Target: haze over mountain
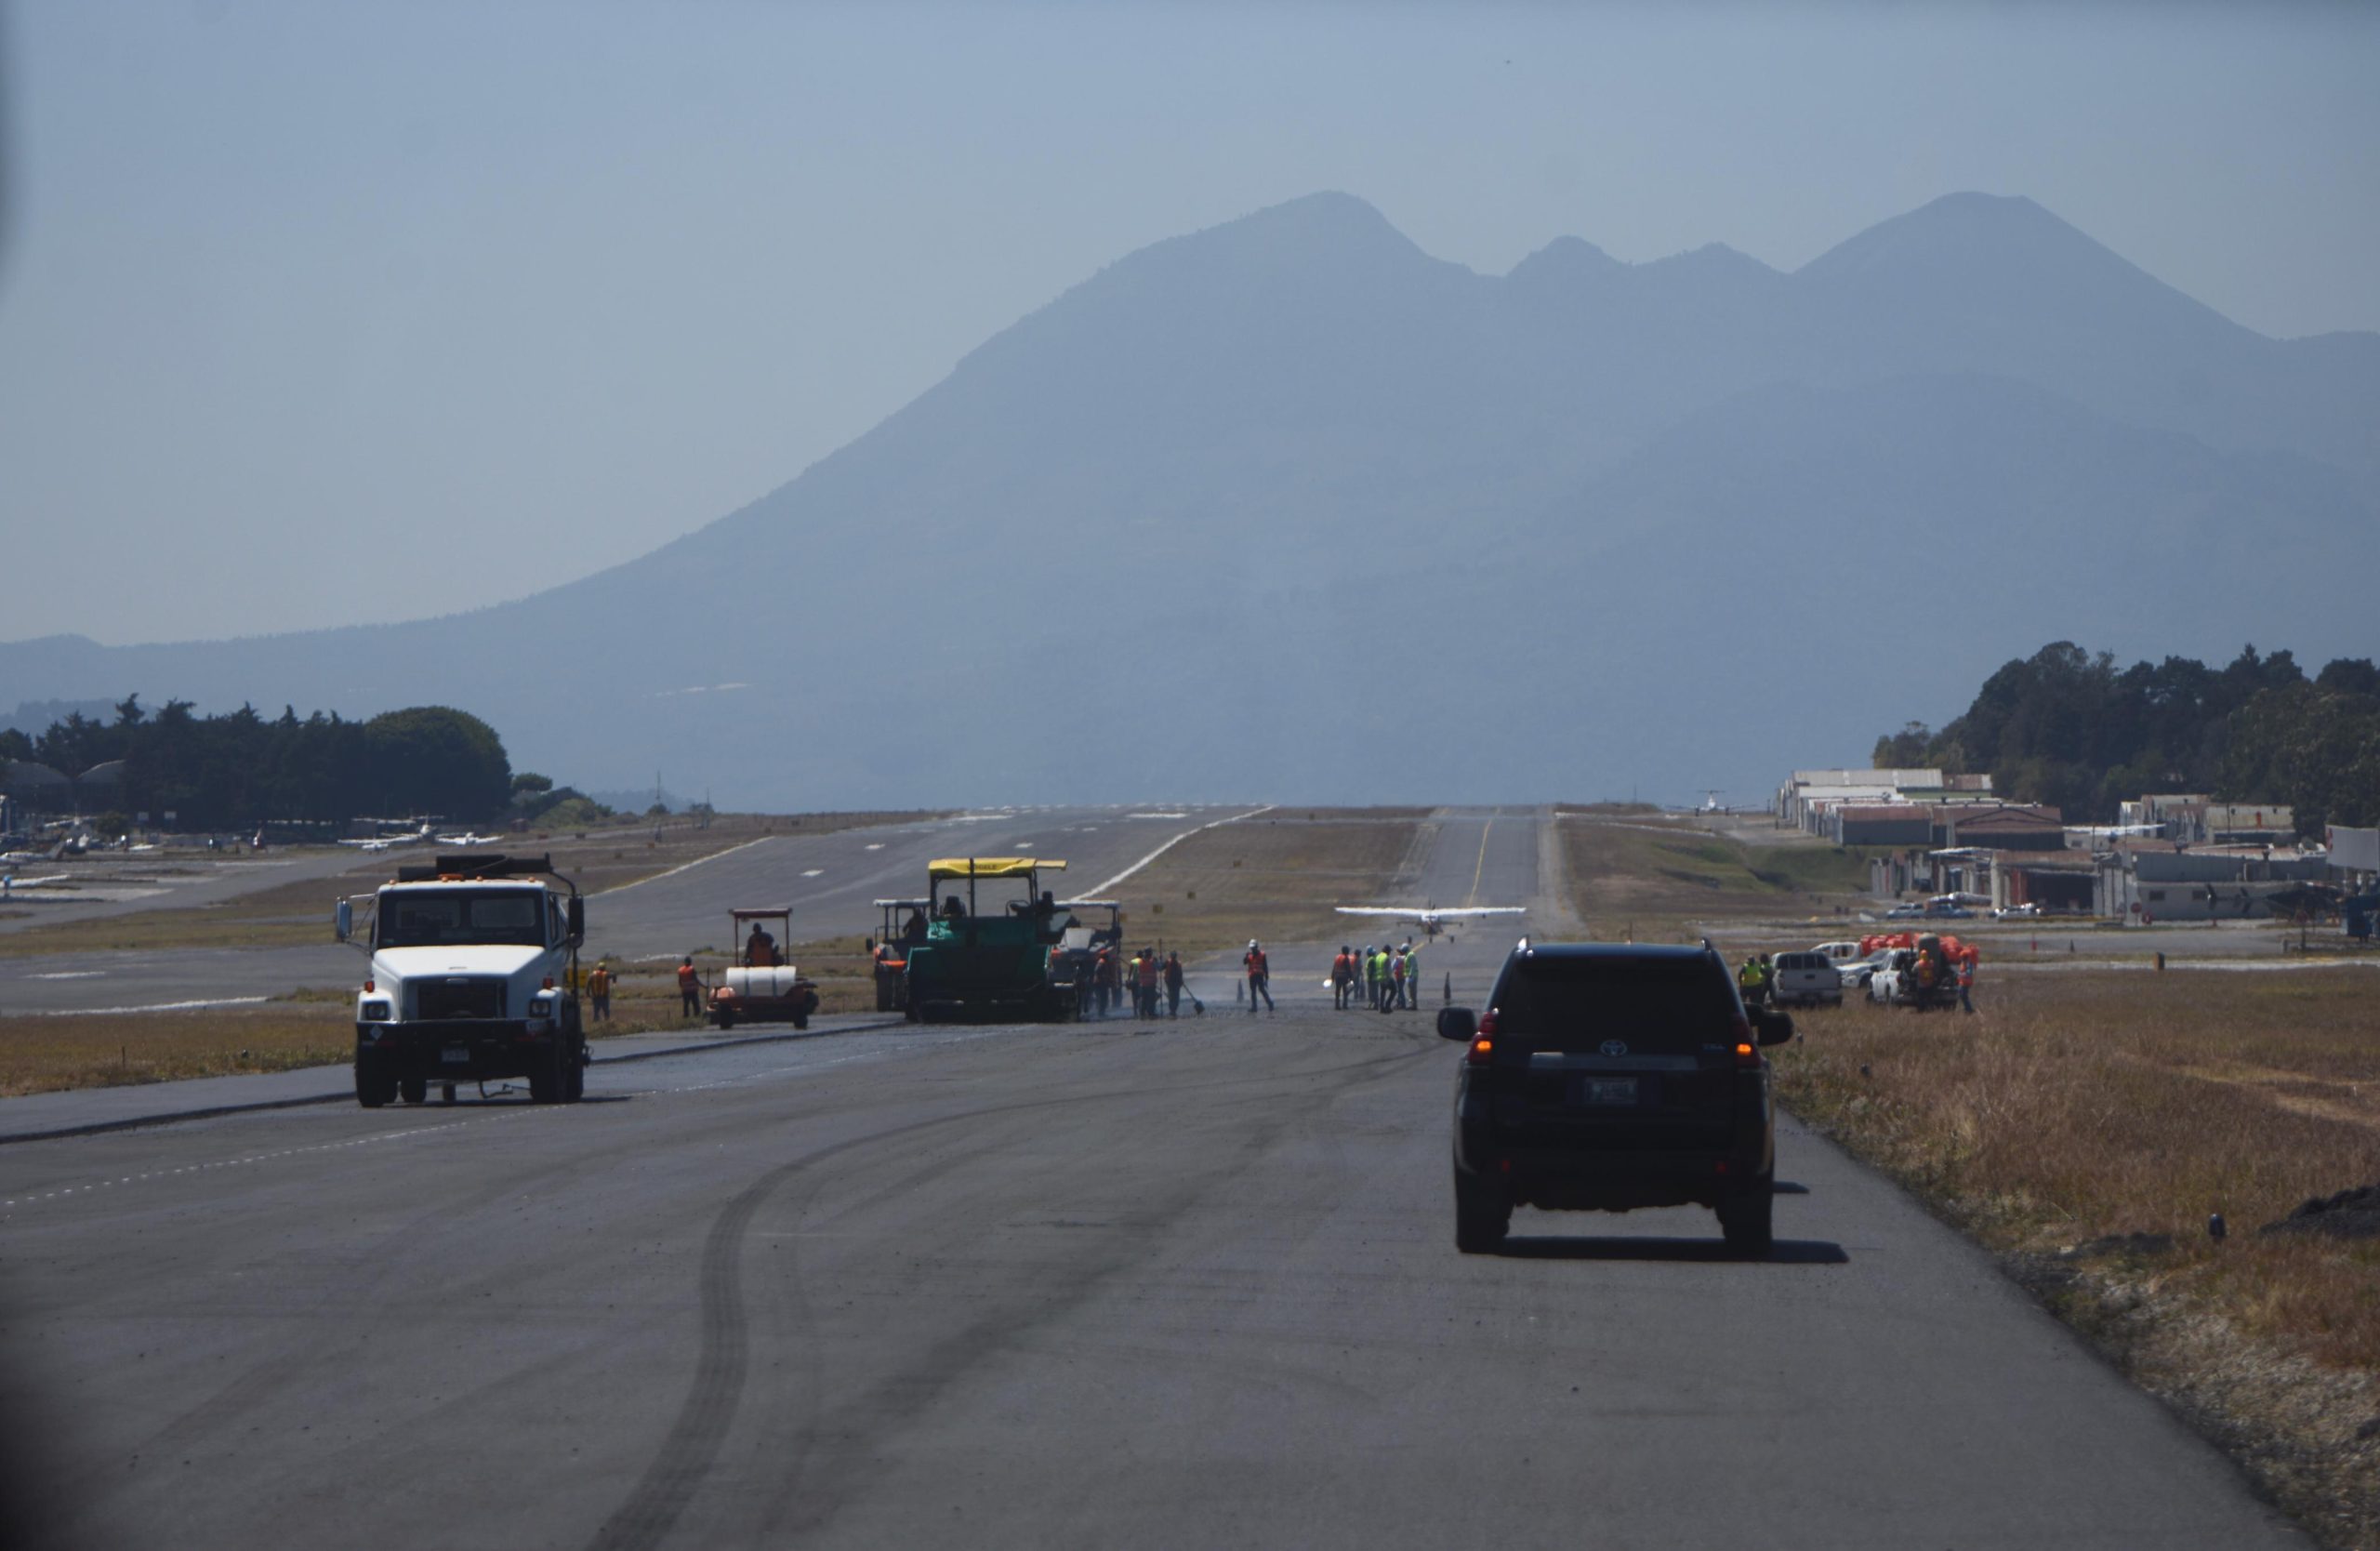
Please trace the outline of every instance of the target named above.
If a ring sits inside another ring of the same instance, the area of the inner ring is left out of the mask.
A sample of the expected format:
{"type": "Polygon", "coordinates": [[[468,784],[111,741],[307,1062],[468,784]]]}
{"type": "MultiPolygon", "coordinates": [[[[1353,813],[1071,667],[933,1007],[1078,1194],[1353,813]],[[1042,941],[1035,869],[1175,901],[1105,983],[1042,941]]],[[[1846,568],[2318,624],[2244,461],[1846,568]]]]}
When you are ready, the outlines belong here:
{"type": "Polygon", "coordinates": [[[636,562],[515,603],[445,619],[218,643],[108,649],[71,636],[0,646],[6,696],[377,709],[442,700],[488,717],[523,766],[588,786],[709,788],[721,803],[823,806],[1166,797],[1479,800],[1765,790],[1787,765],[1852,761],[1905,716],[1946,716],[1990,667],[2060,636],[2145,656],[2287,644],[2305,661],[2371,649],[2369,603],[2330,578],[2373,575],[2380,545],[2380,334],[2269,340],[2179,295],[2027,199],[1954,194],[1861,233],[1790,275],[1718,245],[1637,266],[1563,237],[1497,279],[1429,258],[1358,199],[1325,192],[1131,254],[982,345],[933,390],[781,489],[636,562]]]}

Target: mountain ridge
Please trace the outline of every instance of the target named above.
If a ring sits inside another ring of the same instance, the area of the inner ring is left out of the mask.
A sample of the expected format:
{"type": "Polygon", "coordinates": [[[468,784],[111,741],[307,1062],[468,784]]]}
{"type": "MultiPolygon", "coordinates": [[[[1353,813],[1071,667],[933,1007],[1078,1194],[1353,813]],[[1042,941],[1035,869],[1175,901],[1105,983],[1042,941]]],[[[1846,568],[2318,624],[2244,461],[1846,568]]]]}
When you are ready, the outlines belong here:
{"type": "MultiPolygon", "coordinates": [[[[0,645],[0,677],[33,697],[187,699],[365,712],[437,698],[486,716],[525,762],[613,787],[701,758],[724,802],[877,804],[995,800],[949,788],[937,754],[961,749],[1013,800],[1265,791],[1428,798],[1527,795],[1435,747],[1400,746],[1394,776],[1363,762],[1399,719],[1314,701],[1314,683],[1367,685],[1391,658],[1397,697],[1452,715],[1512,714],[1492,651],[1406,652],[1395,606],[1470,622],[1516,618],[1630,670],[1728,683],[1766,659],[1723,629],[1647,656],[1686,618],[1766,619],[1765,595],[1677,555],[1738,551],[1812,606],[1888,570],[1900,534],[1956,530],[1962,555],[2052,547],[2074,552],[1990,628],[2063,634],[2056,610],[2088,611],[2098,638],[2130,650],[2090,567],[2122,555],[2125,573],[2208,616],[2257,624],[2280,592],[2237,601],[2266,534],[2268,563],[2323,571],[2310,543],[2363,564],[2375,524],[2367,429],[2380,415],[2380,335],[2282,343],[2172,306],[2155,281],[2030,201],[1950,195],[1805,279],[1715,245],[1635,266],[1562,237],[1497,277],[1429,257],[1363,200],[1327,192],[1146,246],[1110,263],[972,350],[942,382],[791,481],[638,559],[506,603],[439,618],[205,643],[105,648],[66,636],[0,645]],[[1155,754],[1018,712],[1133,703],[1163,669],[1175,721],[1225,730],[1155,754]],[[1592,628],[1559,619],[1592,598],[1592,628]],[[1993,285],[1959,291],[1977,262],[1993,285]],[[1844,279],[1880,265],[1890,285],[1844,279]]],[[[1565,691],[1567,723],[1533,756],[1535,792],[1613,791],[1629,779],[1689,791],[1747,755],[1712,733],[1708,706],[1616,682],[1565,691]]],[[[1896,693],[1949,695],[2040,635],[1892,665],[1896,693]]],[[[1871,738],[1874,711],[1828,707],[1808,736],[1871,738]]],[[[1817,650],[1857,653],[1861,638],[1833,618],[1795,625],[1817,650]]]]}

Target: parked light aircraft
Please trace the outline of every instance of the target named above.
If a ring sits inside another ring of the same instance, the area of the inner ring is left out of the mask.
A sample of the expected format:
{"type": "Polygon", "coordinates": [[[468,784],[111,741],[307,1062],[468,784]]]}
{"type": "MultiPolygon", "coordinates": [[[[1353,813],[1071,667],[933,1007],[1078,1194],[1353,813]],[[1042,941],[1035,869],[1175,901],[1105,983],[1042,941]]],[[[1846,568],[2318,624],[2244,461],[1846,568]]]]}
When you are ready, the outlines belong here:
{"type": "Polygon", "coordinates": [[[1524,914],[1526,907],[1413,908],[1409,907],[1335,907],[1338,913],[1371,917],[1383,917],[1423,927],[1428,938],[1435,938],[1448,928],[1451,922],[1460,919],[1524,914]]]}
{"type": "Polygon", "coordinates": [[[367,852],[382,852],[396,846],[414,844],[432,838],[432,826],[424,822],[417,829],[366,838],[343,840],[337,842],[342,845],[355,847],[367,852]]]}

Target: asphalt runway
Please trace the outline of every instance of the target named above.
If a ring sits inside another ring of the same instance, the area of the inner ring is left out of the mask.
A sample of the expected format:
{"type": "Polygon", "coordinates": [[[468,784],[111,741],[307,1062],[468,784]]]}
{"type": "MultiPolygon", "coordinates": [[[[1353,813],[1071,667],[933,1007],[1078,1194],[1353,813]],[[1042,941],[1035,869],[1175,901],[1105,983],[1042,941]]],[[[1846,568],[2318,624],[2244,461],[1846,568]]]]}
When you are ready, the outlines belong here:
{"type": "MultiPolygon", "coordinates": [[[[1164,1023],[876,1029],[596,1069],[587,1105],[290,1109],[0,1148],[0,1413],[33,1426],[21,1508],[43,1544],[80,1546],[956,1546],[1464,1545],[2239,1548],[2300,1545],[2218,1453],[2122,1379],[1904,1194],[1789,1121],[1780,1126],[1777,1253],[1764,1264],[1726,1259],[1709,1213],[1520,1213],[1502,1254],[1456,1253],[1447,1151],[1455,1054],[1420,1013],[1333,1012],[1315,948],[1280,947],[1272,1016],[1210,999],[1210,1014],[1164,1023]]],[[[1506,809],[1435,815],[1409,880],[1446,904],[1456,881],[1511,903],[1535,878],[1534,815],[1506,809]]],[[[1424,948],[1471,1000],[1511,942],[1500,927],[1424,948]]]]}
{"type": "MultiPolygon", "coordinates": [[[[589,897],[588,950],[638,959],[670,957],[707,947],[730,948],[730,907],[786,904],[794,908],[794,942],[874,932],[879,922],[871,899],[921,895],[929,860],[949,855],[1037,854],[1067,859],[1069,869],[1047,880],[1062,895],[1103,882],[1187,829],[1251,810],[1242,808],[1071,808],[994,812],[825,834],[770,837],[661,876],[589,897]]],[[[63,954],[0,961],[0,1014],[98,1012],[264,1000],[299,988],[344,985],[359,977],[364,956],[329,939],[335,872],[357,865],[353,855],[316,856],[270,875],[244,875],[252,886],[272,886],[304,875],[324,877],[324,941],[320,946],[245,950],[206,949],[63,954]]]]}

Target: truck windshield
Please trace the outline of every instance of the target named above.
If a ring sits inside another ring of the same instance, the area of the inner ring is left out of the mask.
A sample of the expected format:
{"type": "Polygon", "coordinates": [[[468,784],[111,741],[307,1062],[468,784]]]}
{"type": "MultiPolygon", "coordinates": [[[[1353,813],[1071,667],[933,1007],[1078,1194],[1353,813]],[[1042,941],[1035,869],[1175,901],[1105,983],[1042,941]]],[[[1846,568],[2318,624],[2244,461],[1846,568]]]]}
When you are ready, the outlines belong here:
{"type": "Polygon", "coordinates": [[[383,893],[377,912],[376,947],[382,948],[456,945],[501,945],[545,946],[547,910],[545,891],[440,889],[383,893]]]}

